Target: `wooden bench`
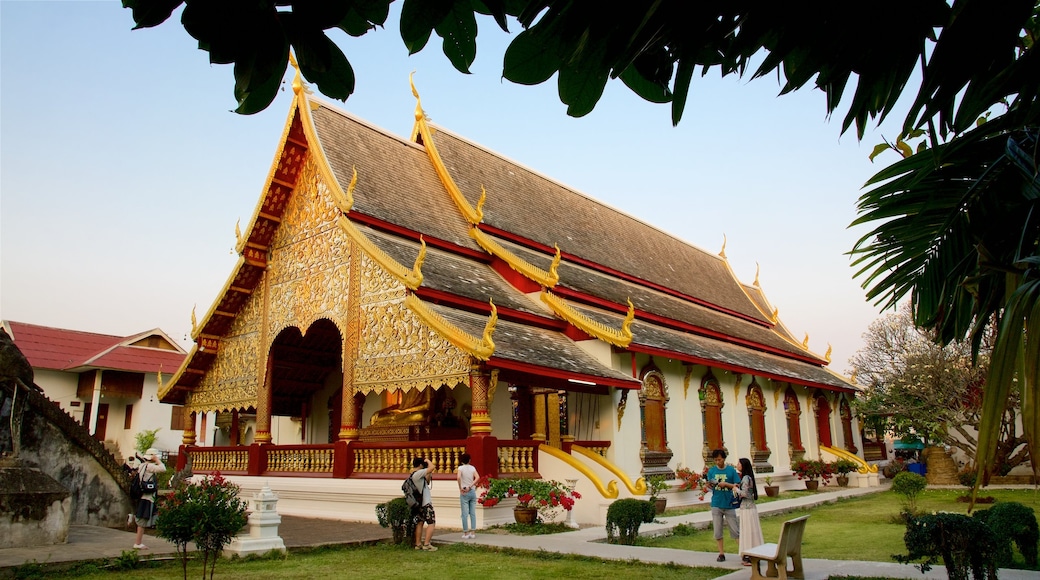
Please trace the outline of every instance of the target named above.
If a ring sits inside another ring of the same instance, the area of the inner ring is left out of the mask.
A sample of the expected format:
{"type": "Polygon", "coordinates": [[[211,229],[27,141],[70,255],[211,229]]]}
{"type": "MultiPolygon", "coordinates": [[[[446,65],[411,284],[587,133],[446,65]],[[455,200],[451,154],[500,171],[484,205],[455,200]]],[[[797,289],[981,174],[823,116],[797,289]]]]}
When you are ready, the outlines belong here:
{"type": "Polygon", "coordinates": [[[808,516],[802,516],[783,523],[778,543],[767,543],[745,551],[740,555],[750,557],[752,572],[751,576],[752,580],[768,578],[774,578],[785,579],[789,578],[804,579],[801,551],[802,538],[808,516]],[[760,565],[763,560],[767,564],[765,576],[761,574],[760,565]],[[787,564],[788,557],[791,559],[792,569],[788,571],[787,564]]]}

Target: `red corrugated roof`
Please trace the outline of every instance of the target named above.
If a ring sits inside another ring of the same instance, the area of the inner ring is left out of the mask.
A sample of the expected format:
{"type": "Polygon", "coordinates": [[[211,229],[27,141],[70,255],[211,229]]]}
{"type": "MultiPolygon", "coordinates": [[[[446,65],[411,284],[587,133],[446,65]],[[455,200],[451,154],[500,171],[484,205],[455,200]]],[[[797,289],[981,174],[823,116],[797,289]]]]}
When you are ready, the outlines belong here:
{"type": "Polygon", "coordinates": [[[49,327],[4,320],[4,325],[8,330],[17,346],[34,368],[41,369],[60,370],[97,368],[138,372],[175,372],[185,357],[183,350],[169,339],[159,330],[124,337],[49,327]],[[158,335],[177,350],[168,350],[128,345],[150,334],[158,335]]]}

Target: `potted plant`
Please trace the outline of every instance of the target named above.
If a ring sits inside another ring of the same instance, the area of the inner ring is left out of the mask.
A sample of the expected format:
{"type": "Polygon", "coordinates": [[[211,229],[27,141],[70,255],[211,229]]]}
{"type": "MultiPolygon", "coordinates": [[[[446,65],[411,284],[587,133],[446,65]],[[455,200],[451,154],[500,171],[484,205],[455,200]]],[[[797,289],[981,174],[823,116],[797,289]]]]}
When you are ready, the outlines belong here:
{"type": "Polygon", "coordinates": [[[569,511],[573,508],[575,500],[580,499],[581,495],[559,482],[551,480],[523,478],[489,478],[485,476],[476,485],[484,489],[477,502],[484,507],[492,507],[506,498],[515,498],[514,516],[518,523],[535,523],[538,515],[541,515],[542,521],[551,521],[559,510],[569,511]]]}
{"type": "Polygon", "coordinates": [[[821,460],[801,460],[792,465],[792,470],[799,480],[805,480],[807,489],[814,490],[818,488],[820,480],[826,485],[834,473],[832,464],[821,460]]]}
{"type": "Polygon", "coordinates": [[[655,513],[659,515],[665,511],[667,502],[667,498],[659,497],[660,493],[670,488],[670,486],[666,477],[662,475],[654,475],[646,478],[645,481],[647,488],[647,492],[649,496],[649,500],[655,504],[655,513]]]}
{"type": "Polygon", "coordinates": [[[779,495],[780,487],[776,485],[773,485],[773,478],[770,476],[765,476],[764,479],[765,486],[764,488],[765,492],[768,497],[776,497],[779,495]]]}
{"type": "Polygon", "coordinates": [[[848,486],[849,480],[848,474],[858,469],[858,465],[853,461],[846,459],[840,459],[833,463],[833,470],[836,474],[836,481],[840,487],[844,487],[848,486]]]}

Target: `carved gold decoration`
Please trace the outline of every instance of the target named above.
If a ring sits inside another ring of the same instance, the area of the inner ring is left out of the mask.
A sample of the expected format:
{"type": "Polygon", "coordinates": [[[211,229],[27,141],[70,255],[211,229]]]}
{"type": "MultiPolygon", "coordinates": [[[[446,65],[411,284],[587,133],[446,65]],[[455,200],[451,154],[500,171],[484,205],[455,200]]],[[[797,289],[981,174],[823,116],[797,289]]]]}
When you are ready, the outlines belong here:
{"type": "Polygon", "coordinates": [[[487,398],[487,407],[490,408],[493,403],[494,397],[498,384],[498,380],[500,369],[496,368],[491,370],[490,374],[487,398]]]}
{"type": "Polygon", "coordinates": [[[803,348],[808,348],[809,340],[809,335],[810,334],[806,333],[802,343],[803,348]]]}
{"type": "Polygon", "coordinates": [[[355,467],[354,472],[359,473],[405,474],[411,470],[411,461],[413,457],[420,456],[425,458],[435,465],[438,471],[450,473],[456,470],[459,464],[459,456],[465,452],[465,447],[459,446],[429,444],[418,447],[410,447],[388,448],[384,447],[370,448],[363,443],[351,445],[354,451],[355,467]]]}
{"type": "Polygon", "coordinates": [[[295,70],[295,74],[292,83],[292,88],[295,95],[307,94],[311,94],[311,91],[306,83],[303,81],[300,69],[295,58],[294,54],[290,51],[289,59],[292,66],[295,70]]]}
{"type": "Polygon", "coordinates": [[[191,335],[195,338],[198,334],[198,327],[197,323],[196,312],[197,304],[193,306],[191,314],[191,335]]]}
{"type": "Polygon", "coordinates": [[[686,400],[694,368],[694,365],[686,365],[686,372],[684,376],[683,382],[684,394],[684,400],[686,400]]]}
{"type": "Polygon", "coordinates": [[[504,247],[477,227],[473,225],[470,229],[470,236],[487,252],[502,259],[514,270],[543,287],[554,288],[559,281],[559,275],[557,270],[561,257],[560,249],[557,244],[555,255],[548,271],[531,264],[513,253],[504,247]]]}
{"type": "Polygon", "coordinates": [[[276,445],[266,449],[267,457],[267,472],[274,472],[297,473],[305,474],[332,473],[333,464],[334,448],[330,445],[319,447],[311,447],[304,449],[283,448],[276,445]]]}
{"type": "Polygon", "coordinates": [[[559,316],[572,325],[592,336],[616,346],[626,347],[631,343],[633,336],[631,330],[631,324],[634,318],[634,307],[631,301],[628,301],[629,309],[620,330],[616,330],[590,318],[577,310],[547,289],[543,289],[541,293],[541,300],[546,304],[559,316]]]}
{"type": "Polygon", "coordinates": [[[483,215],[481,209],[474,209],[463,195],[449,173],[434,144],[432,134],[427,121],[426,115],[421,106],[421,101],[410,73],[409,78],[412,93],[416,100],[415,118],[416,122],[413,131],[413,135],[421,135],[423,144],[428,156],[439,179],[452,198],[463,217],[471,224],[476,225],[482,221],[483,215]]]}
{"type": "Polygon", "coordinates": [[[832,352],[833,348],[832,345],[828,342],[828,348],[825,354],[825,359],[829,364],[831,361],[832,352]]]}
{"type": "Polygon", "coordinates": [[[478,339],[455,326],[436,313],[414,294],[410,294],[405,301],[406,306],[419,316],[422,321],[458,348],[481,360],[487,361],[494,353],[494,345],[492,337],[497,320],[497,307],[491,302],[491,313],[486,324],[482,337],[478,339]]]}
{"type": "Polygon", "coordinates": [[[622,419],[627,405],[628,389],[621,390],[620,399],[618,404],[617,413],[618,431],[620,431],[622,419]]]}
{"type": "Polygon", "coordinates": [[[512,474],[521,473],[535,473],[534,464],[534,458],[537,448],[526,446],[518,446],[510,445],[505,441],[501,441],[498,448],[499,464],[499,472],[512,474]]]}
{"type": "Polygon", "coordinates": [[[756,260],[756,271],[754,280],[753,285],[757,287],[760,287],[759,277],[760,269],[760,265],[756,260]]]}
{"type": "Polygon", "coordinates": [[[727,257],[725,253],[726,244],[727,240],[726,241],[726,236],[724,233],[724,238],[723,242],[722,247],[718,255],[724,259],[728,258],[727,257]]]}
{"type": "Polygon", "coordinates": [[[420,235],[420,250],[412,269],[410,270],[396,261],[373,243],[345,216],[340,216],[338,220],[340,226],[354,242],[363,248],[365,252],[375,260],[387,271],[409,288],[415,290],[421,285],[423,277],[421,271],[426,251],[426,243],[420,235]]]}

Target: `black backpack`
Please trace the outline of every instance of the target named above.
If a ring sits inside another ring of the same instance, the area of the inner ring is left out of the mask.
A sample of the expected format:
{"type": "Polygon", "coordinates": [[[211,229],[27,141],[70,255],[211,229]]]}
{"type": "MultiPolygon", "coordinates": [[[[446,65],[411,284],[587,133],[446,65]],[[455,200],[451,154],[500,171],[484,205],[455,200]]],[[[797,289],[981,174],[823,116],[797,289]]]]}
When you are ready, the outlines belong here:
{"type": "Polygon", "coordinates": [[[135,472],[130,478],[129,495],[134,502],[140,500],[144,493],[141,479],[138,473],[135,472]]]}
{"type": "Polygon", "coordinates": [[[403,483],[401,488],[404,494],[404,497],[409,507],[414,511],[418,510],[422,504],[423,494],[422,490],[416,486],[411,474],[410,474],[403,483]]]}

